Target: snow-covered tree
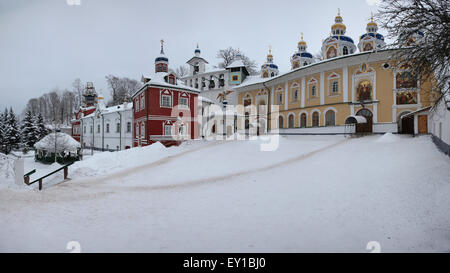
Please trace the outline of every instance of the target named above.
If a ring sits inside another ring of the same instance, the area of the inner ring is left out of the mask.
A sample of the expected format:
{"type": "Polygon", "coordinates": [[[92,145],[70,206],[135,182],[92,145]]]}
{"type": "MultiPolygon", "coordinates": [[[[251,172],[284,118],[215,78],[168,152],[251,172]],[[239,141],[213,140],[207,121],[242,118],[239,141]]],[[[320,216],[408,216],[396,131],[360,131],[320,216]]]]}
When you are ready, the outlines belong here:
{"type": "Polygon", "coordinates": [[[49,132],[45,126],[44,119],[43,121],[43,116],[39,113],[36,118],[35,123],[36,128],[37,132],[37,139],[38,141],[46,136],[49,132]]]}
{"type": "Polygon", "coordinates": [[[248,57],[242,52],[231,47],[228,47],[228,48],[221,50],[217,53],[217,58],[221,59],[222,61],[223,62],[219,63],[219,67],[224,68],[231,64],[236,58],[236,57],[240,52],[241,58],[248,71],[251,75],[254,75],[259,74],[256,61],[252,60],[248,57]]]}
{"type": "MultiPolygon", "coordinates": [[[[398,57],[403,60],[408,64],[410,69],[419,79],[423,79],[435,77],[437,83],[435,87],[443,93],[449,93],[450,69],[450,1],[446,0],[383,0],[377,15],[381,22],[383,27],[388,31],[388,37],[395,39],[391,46],[403,49],[398,51],[398,57]]],[[[431,98],[431,102],[443,96],[439,95],[431,98]]]]}
{"type": "Polygon", "coordinates": [[[0,113],[0,152],[4,152],[4,148],[3,147],[5,144],[5,130],[7,114],[7,110],[5,109],[6,114],[6,118],[4,113],[0,113]]]}
{"type": "Polygon", "coordinates": [[[19,145],[21,141],[20,131],[17,118],[12,108],[11,106],[9,113],[7,121],[6,136],[9,148],[9,152],[11,149],[18,148],[19,145]]]}
{"type": "Polygon", "coordinates": [[[27,147],[28,147],[32,148],[37,141],[38,141],[38,136],[39,132],[32,114],[31,111],[27,111],[22,123],[21,129],[22,135],[22,143],[27,147]]]}

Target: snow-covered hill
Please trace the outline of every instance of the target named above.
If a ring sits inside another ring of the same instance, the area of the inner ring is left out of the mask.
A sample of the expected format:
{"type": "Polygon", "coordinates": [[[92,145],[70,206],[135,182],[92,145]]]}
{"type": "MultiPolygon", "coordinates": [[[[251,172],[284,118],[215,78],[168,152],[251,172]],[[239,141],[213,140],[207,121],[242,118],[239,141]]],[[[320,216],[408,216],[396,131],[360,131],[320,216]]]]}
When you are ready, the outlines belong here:
{"type": "Polygon", "coordinates": [[[160,252],[303,252],[310,251],[367,252],[366,246],[369,241],[379,241],[382,252],[441,252],[450,250],[450,198],[450,159],[438,151],[428,136],[414,138],[392,135],[350,139],[334,136],[294,136],[281,138],[279,149],[273,152],[261,152],[259,141],[212,142],[191,142],[179,148],[150,147],[135,149],[118,153],[101,153],[74,165],[70,172],[72,181],[48,187],[43,192],[29,191],[0,190],[0,251],[50,251],[63,252],[69,241],[79,241],[84,252],[112,251],[129,252],[141,251],[160,252]]]}

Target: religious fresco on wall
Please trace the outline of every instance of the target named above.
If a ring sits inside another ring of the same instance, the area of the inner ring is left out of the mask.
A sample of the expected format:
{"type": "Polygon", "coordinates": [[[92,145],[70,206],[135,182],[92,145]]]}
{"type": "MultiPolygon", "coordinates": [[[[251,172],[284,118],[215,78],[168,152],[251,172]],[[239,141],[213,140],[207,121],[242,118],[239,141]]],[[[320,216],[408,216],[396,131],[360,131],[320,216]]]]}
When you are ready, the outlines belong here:
{"type": "Polygon", "coordinates": [[[330,47],[327,52],[327,58],[332,58],[337,56],[337,51],[335,47],[330,47]]]}
{"type": "Polygon", "coordinates": [[[396,99],[396,104],[399,105],[413,104],[417,104],[418,100],[417,92],[413,91],[407,91],[403,92],[397,92],[396,99]]]}
{"type": "Polygon", "coordinates": [[[412,88],[417,88],[417,79],[413,76],[411,72],[405,71],[404,72],[400,72],[396,74],[396,87],[397,89],[412,88]]]}
{"type": "Polygon", "coordinates": [[[357,87],[357,93],[358,101],[362,101],[371,100],[372,98],[372,86],[370,81],[366,80],[364,80],[359,83],[357,87]]]}
{"type": "Polygon", "coordinates": [[[295,61],[293,64],[293,69],[299,68],[300,66],[300,62],[299,61],[295,61]]]}
{"type": "Polygon", "coordinates": [[[373,46],[372,43],[368,43],[364,44],[363,52],[364,51],[369,51],[373,50],[373,46]]]}

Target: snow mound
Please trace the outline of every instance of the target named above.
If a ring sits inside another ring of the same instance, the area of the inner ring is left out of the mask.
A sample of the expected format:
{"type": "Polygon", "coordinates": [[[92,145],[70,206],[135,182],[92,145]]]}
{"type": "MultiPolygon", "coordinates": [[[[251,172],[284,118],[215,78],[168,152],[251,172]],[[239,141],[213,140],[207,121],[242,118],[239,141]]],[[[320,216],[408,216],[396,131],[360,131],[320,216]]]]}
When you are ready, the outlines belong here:
{"type": "Polygon", "coordinates": [[[78,148],[81,148],[81,144],[67,134],[63,133],[56,133],[56,139],[54,133],[50,133],[37,143],[33,146],[37,149],[44,150],[54,150],[55,148],[55,142],[56,140],[57,152],[66,151],[76,152],[78,148]]]}
{"type": "Polygon", "coordinates": [[[376,140],[376,142],[383,143],[390,143],[395,142],[399,140],[399,137],[391,133],[385,133],[385,134],[376,140]]]}
{"type": "Polygon", "coordinates": [[[14,185],[14,164],[13,159],[12,159],[5,155],[1,153],[0,154],[0,187],[2,188],[6,188],[11,186],[14,185]]]}
{"type": "Polygon", "coordinates": [[[71,173],[72,177],[89,177],[108,174],[125,169],[139,166],[147,164],[168,156],[167,149],[165,146],[158,142],[157,142],[149,146],[139,147],[116,152],[105,152],[93,155],[93,156],[85,160],[77,162],[71,167],[71,173]]]}

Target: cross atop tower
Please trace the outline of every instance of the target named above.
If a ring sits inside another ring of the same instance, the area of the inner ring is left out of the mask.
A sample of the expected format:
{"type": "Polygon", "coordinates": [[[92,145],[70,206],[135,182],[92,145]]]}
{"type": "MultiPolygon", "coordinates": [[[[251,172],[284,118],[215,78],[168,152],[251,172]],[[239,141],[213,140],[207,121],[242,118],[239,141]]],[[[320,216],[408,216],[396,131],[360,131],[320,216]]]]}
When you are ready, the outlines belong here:
{"type": "Polygon", "coordinates": [[[164,47],[163,49],[164,44],[164,40],[162,38],[160,42],[161,42],[161,52],[159,53],[164,54],[164,47]]]}

